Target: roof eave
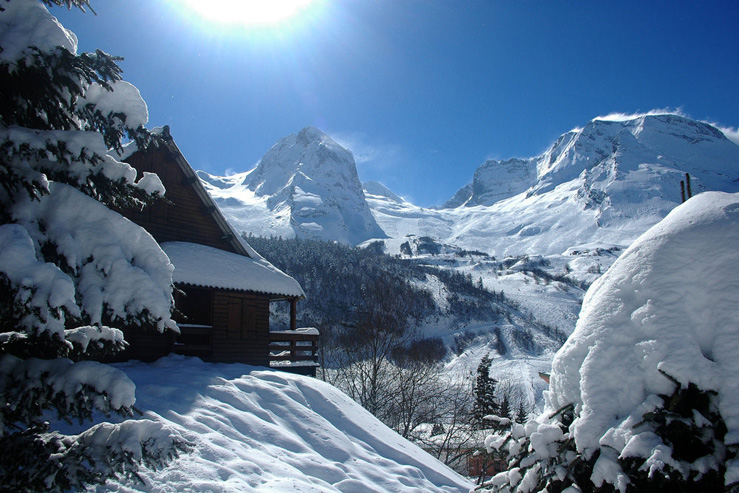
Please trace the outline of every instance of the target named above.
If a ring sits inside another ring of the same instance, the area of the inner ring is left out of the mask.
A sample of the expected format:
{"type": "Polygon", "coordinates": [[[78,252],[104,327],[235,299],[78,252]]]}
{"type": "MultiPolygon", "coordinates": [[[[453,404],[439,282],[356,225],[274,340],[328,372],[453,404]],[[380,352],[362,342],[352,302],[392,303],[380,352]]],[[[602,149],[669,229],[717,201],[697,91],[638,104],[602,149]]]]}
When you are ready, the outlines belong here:
{"type": "Polygon", "coordinates": [[[199,288],[227,291],[246,293],[265,296],[269,298],[272,301],[292,300],[293,299],[302,300],[306,298],[305,294],[298,295],[283,293],[274,293],[245,289],[241,289],[230,287],[225,287],[206,284],[187,282],[174,282],[175,286],[189,286],[199,288]]]}

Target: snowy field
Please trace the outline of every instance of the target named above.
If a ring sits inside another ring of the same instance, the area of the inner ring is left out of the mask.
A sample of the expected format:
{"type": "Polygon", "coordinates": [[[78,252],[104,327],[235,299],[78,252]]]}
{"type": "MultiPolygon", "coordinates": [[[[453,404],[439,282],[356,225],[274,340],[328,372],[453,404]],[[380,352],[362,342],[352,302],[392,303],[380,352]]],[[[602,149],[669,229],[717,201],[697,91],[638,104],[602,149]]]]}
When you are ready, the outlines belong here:
{"type": "Polygon", "coordinates": [[[336,388],[316,379],[239,364],[209,364],[195,358],[171,356],[152,364],[133,362],[117,365],[136,383],[136,407],[144,413],[144,418],[160,421],[182,435],[192,446],[191,452],[180,456],[170,467],[157,472],[144,471],[144,484],[110,482],[95,491],[208,492],[258,491],[263,492],[468,492],[472,484],[414,445],[402,438],[336,388]]]}

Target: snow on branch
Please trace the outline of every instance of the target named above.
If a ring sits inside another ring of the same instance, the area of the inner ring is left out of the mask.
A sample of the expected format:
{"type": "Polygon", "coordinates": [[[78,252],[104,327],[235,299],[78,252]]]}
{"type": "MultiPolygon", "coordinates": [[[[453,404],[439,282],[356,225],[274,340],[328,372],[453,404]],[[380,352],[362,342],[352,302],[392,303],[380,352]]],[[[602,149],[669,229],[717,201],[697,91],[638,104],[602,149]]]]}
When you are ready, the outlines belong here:
{"type": "Polygon", "coordinates": [[[139,474],[141,466],[156,469],[166,466],[182,452],[190,450],[191,446],[167,425],[151,420],[129,420],[119,424],[101,423],[78,435],[65,436],[55,432],[44,432],[44,425],[5,437],[5,444],[10,446],[0,449],[0,474],[3,480],[3,487],[10,491],[83,491],[90,484],[104,484],[108,478],[127,479],[144,483],[139,474]]]}
{"type": "Polygon", "coordinates": [[[60,334],[64,327],[65,317],[63,307],[68,312],[78,316],[80,312],[75,300],[75,288],[73,280],[53,263],[38,261],[35,244],[25,227],[18,224],[0,224],[0,276],[4,276],[15,291],[14,299],[17,305],[23,307],[25,312],[16,317],[21,326],[31,330],[43,330],[60,334]]]}
{"type": "Polygon", "coordinates": [[[51,183],[52,193],[37,202],[26,198],[13,209],[18,224],[0,225],[0,275],[6,276],[15,289],[18,300],[34,308],[21,319],[22,326],[30,330],[38,330],[61,334],[65,324],[64,312],[98,326],[143,319],[161,331],[166,328],[177,329],[171,318],[173,267],[154,239],[144,230],[103,205],[69,186],[51,183]],[[60,267],[38,259],[53,253],[54,258],[44,259],[55,262],[60,267]]]}
{"type": "Polygon", "coordinates": [[[99,327],[89,325],[65,330],[65,339],[77,347],[82,353],[86,353],[91,344],[103,344],[103,342],[108,342],[121,349],[125,346],[124,336],[122,331],[118,329],[105,326],[99,327]]]}
{"type": "Polygon", "coordinates": [[[132,415],[132,407],[135,401],[135,385],[123,372],[110,366],[91,361],[84,361],[76,363],[64,358],[45,360],[33,358],[25,360],[7,354],[0,357],[0,393],[3,402],[0,408],[0,438],[18,428],[17,422],[40,423],[43,410],[54,409],[67,420],[76,419],[80,421],[90,419],[93,411],[99,411],[107,415],[114,412],[127,416],[132,415]]]}
{"type": "Polygon", "coordinates": [[[10,126],[0,130],[0,155],[9,178],[0,180],[5,192],[0,191],[0,200],[6,192],[11,197],[19,192],[18,187],[23,186],[34,199],[48,192],[48,180],[66,183],[79,189],[92,197],[110,205],[142,206],[166,191],[156,174],[147,173],[137,182],[137,171],[128,164],[118,161],[108,153],[108,146],[99,132],[70,130],[46,130],[30,129],[17,126],[10,126]]]}

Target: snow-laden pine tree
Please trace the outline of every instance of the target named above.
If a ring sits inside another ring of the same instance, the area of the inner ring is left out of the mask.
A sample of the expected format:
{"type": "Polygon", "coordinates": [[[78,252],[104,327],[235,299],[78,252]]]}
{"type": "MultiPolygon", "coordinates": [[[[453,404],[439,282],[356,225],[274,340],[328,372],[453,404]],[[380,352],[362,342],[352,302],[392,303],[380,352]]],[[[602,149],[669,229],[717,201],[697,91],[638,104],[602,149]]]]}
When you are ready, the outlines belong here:
{"type": "Polygon", "coordinates": [[[575,330],[555,356],[543,413],[523,424],[513,423],[508,431],[487,437],[485,444],[489,453],[506,452],[508,469],[494,476],[480,490],[514,493],[553,492],[739,492],[739,300],[739,195],[708,191],[686,201],[635,241],[587,291],[575,330]]]}
{"type": "Polygon", "coordinates": [[[4,0],[0,4],[0,286],[0,489],[4,491],[45,490],[75,490],[118,474],[136,476],[138,465],[161,466],[183,446],[182,440],[150,420],[125,420],[118,424],[102,423],[71,436],[50,429],[48,419],[56,417],[81,424],[97,413],[134,416],[134,385],[121,371],[86,358],[125,346],[122,329],[135,326],[162,331],[177,328],[170,316],[172,304],[172,268],[162,251],[148,233],[112,210],[110,206],[143,206],[165,191],[157,176],[149,174],[136,181],[136,171],[107,153],[121,148],[123,138],[133,138],[142,147],[152,143],[143,126],[148,118],[146,105],[135,87],[123,81],[115,58],[102,52],[77,54],[77,39],[51,16],[43,3],[86,8],[88,0],[4,0]]]}

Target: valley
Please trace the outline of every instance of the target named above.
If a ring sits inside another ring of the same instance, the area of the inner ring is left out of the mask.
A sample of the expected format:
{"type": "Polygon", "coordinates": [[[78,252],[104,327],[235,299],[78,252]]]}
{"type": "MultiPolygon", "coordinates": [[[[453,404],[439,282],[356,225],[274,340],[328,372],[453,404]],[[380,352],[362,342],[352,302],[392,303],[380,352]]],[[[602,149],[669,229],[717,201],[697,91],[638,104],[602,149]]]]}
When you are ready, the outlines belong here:
{"type": "MultiPolygon", "coordinates": [[[[312,126],[276,143],[254,169],[221,178],[199,171],[199,178],[235,229],[251,236],[291,238],[340,243],[365,249],[369,246],[413,264],[458,273],[490,292],[501,293],[514,304],[506,307],[507,316],[496,319],[464,320],[448,314],[449,299],[454,296],[433,274],[412,282],[432,295],[436,308],[415,323],[424,336],[441,337],[449,349],[444,371],[470,373],[486,353],[494,357],[491,373],[524,390],[526,401],[539,408],[546,385],[537,375],[548,371],[552,355],[574,329],[585,290],[608,269],[622,251],[681,202],[681,183],[688,179],[694,194],[709,190],[739,192],[739,147],[715,127],[683,116],[656,112],[628,117],[601,117],[563,134],[544,154],[531,158],[484,162],[476,171],[470,183],[436,208],[415,206],[376,181],[360,185],[352,153],[312,126]]],[[[267,245],[259,251],[278,266],[267,245]]]]}

